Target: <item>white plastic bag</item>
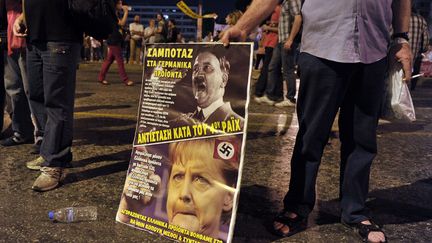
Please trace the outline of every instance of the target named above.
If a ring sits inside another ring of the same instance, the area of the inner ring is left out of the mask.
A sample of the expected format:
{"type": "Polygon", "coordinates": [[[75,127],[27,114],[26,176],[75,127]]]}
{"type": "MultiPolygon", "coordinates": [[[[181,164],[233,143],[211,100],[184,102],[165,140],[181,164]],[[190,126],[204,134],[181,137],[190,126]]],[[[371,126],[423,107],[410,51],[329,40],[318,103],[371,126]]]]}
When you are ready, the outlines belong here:
{"type": "Polygon", "coordinates": [[[416,120],[415,112],[413,103],[411,98],[409,89],[407,85],[403,80],[403,71],[400,65],[396,65],[390,70],[387,82],[386,98],[383,115],[385,119],[407,122],[412,122],[416,120]]]}

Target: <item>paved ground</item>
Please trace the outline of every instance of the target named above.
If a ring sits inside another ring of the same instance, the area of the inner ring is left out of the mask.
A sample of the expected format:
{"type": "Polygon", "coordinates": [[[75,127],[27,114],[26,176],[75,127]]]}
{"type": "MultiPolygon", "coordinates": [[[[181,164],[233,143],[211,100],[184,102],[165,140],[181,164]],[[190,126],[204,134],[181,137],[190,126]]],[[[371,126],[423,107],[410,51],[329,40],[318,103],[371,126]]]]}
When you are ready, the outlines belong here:
{"type": "MultiPolygon", "coordinates": [[[[38,174],[25,168],[24,163],[35,157],[28,154],[31,145],[9,148],[0,147],[0,242],[170,242],[162,238],[115,223],[115,217],[125,177],[135,125],[140,86],[125,87],[119,80],[114,68],[108,77],[112,85],[102,86],[96,82],[99,64],[81,65],[78,76],[75,115],[74,161],[63,186],[55,190],[44,193],[34,192],[29,188],[38,174]],[[73,224],[52,224],[47,217],[47,210],[74,205],[79,206],[98,205],[98,221],[73,224]]],[[[355,235],[340,224],[338,214],[338,140],[333,140],[326,148],[318,179],[317,192],[317,206],[310,219],[311,228],[290,238],[279,239],[270,234],[266,228],[273,216],[283,206],[280,202],[287,189],[289,178],[289,159],[291,155],[296,128],[296,122],[293,108],[283,109],[261,105],[251,101],[246,152],[240,200],[234,238],[234,242],[359,242],[355,235]]],[[[432,242],[432,81],[427,79],[413,94],[418,120],[412,124],[382,124],[379,130],[379,152],[372,169],[369,205],[375,215],[377,223],[383,224],[390,242],[432,242]]],[[[140,66],[126,66],[130,79],[141,81],[140,66]]]]}

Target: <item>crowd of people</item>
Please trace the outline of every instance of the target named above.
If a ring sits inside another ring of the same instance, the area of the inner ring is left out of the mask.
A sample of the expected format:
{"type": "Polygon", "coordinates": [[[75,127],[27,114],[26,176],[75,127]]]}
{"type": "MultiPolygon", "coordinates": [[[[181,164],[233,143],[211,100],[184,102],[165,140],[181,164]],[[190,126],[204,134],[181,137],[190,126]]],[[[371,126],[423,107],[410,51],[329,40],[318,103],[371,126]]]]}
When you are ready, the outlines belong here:
{"type": "MultiPolygon", "coordinates": [[[[261,70],[254,90],[255,102],[282,107],[296,106],[299,124],[299,129],[291,162],[291,178],[289,190],[284,200],[284,209],[274,218],[273,231],[278,235],[289,236],[306,228],[308,215],[314,207],[316,179],[321,158],[335,117],[339,114],[339,123],[341,146],[341,170],[340,189],[341,221],[346,225],[356,229],[365,241],[376,242],[385,242],[386,238],[383,230],[373,222],[365,204],[367,197],[371,162],[377,153],[376,132],[384,90],[387,66],[397,61],[401,64],[407,80],[419,72],[423,53],[428,50],[429,39],[426,22],[419,14],[411,13],[410,0],[366,1],[360,13],[355,0],[340,1],[332,0],[324,5],[317,0],[304,1],[298,0],[255,0],[244,14],[237,10],[226,17],[227,28],[215,35],[209,33],[203,40],[208,41],[219,40],[227,45],[233,40],[256,41],[256,63],[254,67],[261,70]],[[297,96],[296,80],[299,76],[301,85],[297,96]],[[283,88],[285,80],[287,88],[286,95],[283,88]]],[[[135,84],[126,73],[123,63],[142,64],[144,43],[185,43],[174,19],[166,20],[160,12],[145,28],[138,15],[127,25],[129,9],[121,0],[116,1],[118,23],[107,40],[97,40],[82,33],[67,15],[67,1],[46,0],[30,1],[12,0],[0,0],[0,51],[5,57],[1,59],[0,114],[4,114],[4,101],[7,93],[9,100],[13,134],[0,141],[1,146],[8,147],[33,142],[34,147],[31,153],[39,155],[36,159],[26,162],[27,168],[41,172],[31,188],[37,191],[48,191],[57,187],[64,173],[64,169],[72,160],[73,111],[75,95],[76,69],[81,55],[84,59],[96,61],[104,60],[97,80],[103,85],[109,85],[106,76],[111,64],[116,61],[121,79],[127,87],[135,84]]],[[[412,91],[417,87],[415,78],[411,84],[412,91]]],[[[212,58],[204,55],[200,58],[212,58]]]]}

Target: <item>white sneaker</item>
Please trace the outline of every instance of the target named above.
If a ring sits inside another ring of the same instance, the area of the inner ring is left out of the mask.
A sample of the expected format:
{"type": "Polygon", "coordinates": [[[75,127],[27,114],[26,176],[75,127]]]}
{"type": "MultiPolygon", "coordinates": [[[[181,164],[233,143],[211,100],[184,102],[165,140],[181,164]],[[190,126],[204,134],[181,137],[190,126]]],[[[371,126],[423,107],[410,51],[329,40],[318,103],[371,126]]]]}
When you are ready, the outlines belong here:
{"type": "Polygon", "coordinates": [[[277,107],[294,107],[296,104],[289,100],[285,100],[280,102],[279,102],[274,105],[277,107]]]}
{"type": "Polygon", "coordinates": [[[274,103],[276,102],[270,99],[265,95],[261,96],[263,97],[255,97],[254,100],[258,103],[265,103],[272,106],[272,105],[276,104],[274,103]]]}

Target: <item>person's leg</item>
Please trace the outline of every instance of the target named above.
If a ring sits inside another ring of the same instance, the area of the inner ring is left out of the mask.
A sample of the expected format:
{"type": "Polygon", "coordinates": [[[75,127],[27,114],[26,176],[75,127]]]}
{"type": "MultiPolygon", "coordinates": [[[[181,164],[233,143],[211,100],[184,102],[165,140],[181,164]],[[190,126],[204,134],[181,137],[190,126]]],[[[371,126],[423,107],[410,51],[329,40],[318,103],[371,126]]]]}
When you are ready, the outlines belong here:
{"type": "Polygon", "coordinates": [[[8,146],[16,145],[27,142],[33,140],[33,133],[34,129],[33,127],[29,105],[24,86],[23,77],[22,77],[19,63],[22,58],[20,52],[16,52],[9,55],[7,55],[5,63],[5,72],[4,76],[5,82],[5,88],[7,93],[11,99],[12,109],[12,128],[15,134],[7,141],[3,141],[2,144],[8,146]]]}
{"type": "Polygon", "coordinates": [[[114,46],[109,46],[107,54],[105,59],[103,63],[100,71],[98,77],[98,81],[101,82],[105,80],[107,72],[108,72],[110,66],[113,62],[115,58],[114,57],[112,50],[112,47],[114,46]]]}
{"type": "Polygon", "coordinates": [[[282,98],[283,100],[283,89],[282,70],[281,72],[282,66],[282,61],[283,43],[278,43],[274,49],[273,52],[271,60],[269,64],[268,71],[268,80],[265,93],[270,100],[276,101],[282,98]]]}
{"type": "Polygon", "coordinates": [[[262,60],[265,55],[263,54],[257,54],[256,56],[255,69],[259,69],[259,66],[262,60]]]}
{"type": "Polygon", "coordinates": [[[76,66],[79,53],[80,45],[76,43],[60,42],[47,42],[47,50],[42,53],[43,61],[43,76],[45,100],[45,104],[48,116],[46,126],[44,139],[41,148],[41,155],[47,161],[43,166],[52,167],[65,167],[72,159],[71,147],[72,143],[74,95],[75,95],[76,66]]]}
{"type": "Polygon", "coordinates": [[[377,152],[376,132],[378,123],[378,118],[384,85],[387,60],[385,59],[371,64],[361,64],[360,70],[353,75],[350,88],[342,105],[340,114],[339,123],[341,146],[341,199],[342,221],[346,223],[357,223],[369,219],[368,211],[365,205],[367,197],[369,185],[370,166],[377,152]]]}
{"type": "Polygon", "coordinates": [[[143,59],[142,58],[142,46],[139,41],[136,46],[136,62],[137,64],[141,64],[143,59]]]}
{"type": "Polygon", "coordinates": [[[126,73],[123,60],[122,53],[122,48],[119,46],[112,46],[112,52],[115,59],[117,63],[118,67],[119,74],[121,79],[125,84],[127,83],[129,79],[126,73]]]}
{"type": "Polygon", "coordinates": [[[135,60],[137,60],[136,55],[136,42],[135,40],[131,38],[130,41],[130,63],[133,64],[134,64],[135,60]]]}
{"type": "Polygon", "coordinates": [[[263,96],[267,85],[268,75],[268,67],[270,62],[272,58],[273,48],[271,47],[266,47],[265,50],[265,54],[263,66],[261,70],[261,72],[256,84],[255,89],[255,96],[259,97],[263,96]]]}
{"type": "Polygon", "coordinates": [[[34,134],[33,132],[34,140],[34,145],[32,151],[29,153],[35,154],[39,154],[40,148],[41,143],[43,138],[43,129],[41,124],[39,124],[35,116],[31,106],[30,104],[29,95],[29,81],[27,73],[27,66],[26,62],[27,60],[27,56],[26,52],[20,52],[20,56],[18,60],[18,64],[19,66],[22,79],[24,88],[26,95],[27,101],[29,105],[31,116],[32,124],[34,128],[34,134]]]}
{"type": "Polygon", "coordinates": [[[292,50],[284,50],[282,53],[282,62],[283,78],[287,83],[287,96],[286,94],[287,99],[291,101],[291,102],[295,102],[296,88],[296,84],[295,63],[295,53],[297,48],[297,44],[293,43],[291,49],[292,50]]]}
{"type": "Polygon", "coordinates": [[[301,53],[299,61],[299,65],[302,70],[300,87],[297,105],[297,112],[299,124],[299,130],[296,139],[293,155],[291,161],[291,174],[289,190],[284,199],[284,204],[285,210],[292,212],[303,217],[307,217],[314,207],[315,201],[315,187],[317,174],[324,148],[327,143],[331,127],[336,114],[345,92],[350,71],[352,68],[352,64],[343,64],[325,60],[306,53],[301,53]]]}
{"type": "Polygon", "coordinates": [[[42,138],[44,134],[45,126],[47,117],[46,110],[44,104],[43,76],[43,69],[42,58],[38,49],[35,45],[28,44],[27,48],[26,63],[27,70],[28,96],[30,107],[33,117],[34,122],[36,129],[35,138],[42,138]]]}
{"type": "MultiPolygon", "coordinates": [[[[415,75],[420,73],[420,69],[423,57],[420,55],[414,59],[413,67],[413,71],[412,75],[415,75]]],[[[419,78],[414,78],[411,80],[411,84],[410,89],[411,91],[415,90],[417,82],[419,78]]]]}

